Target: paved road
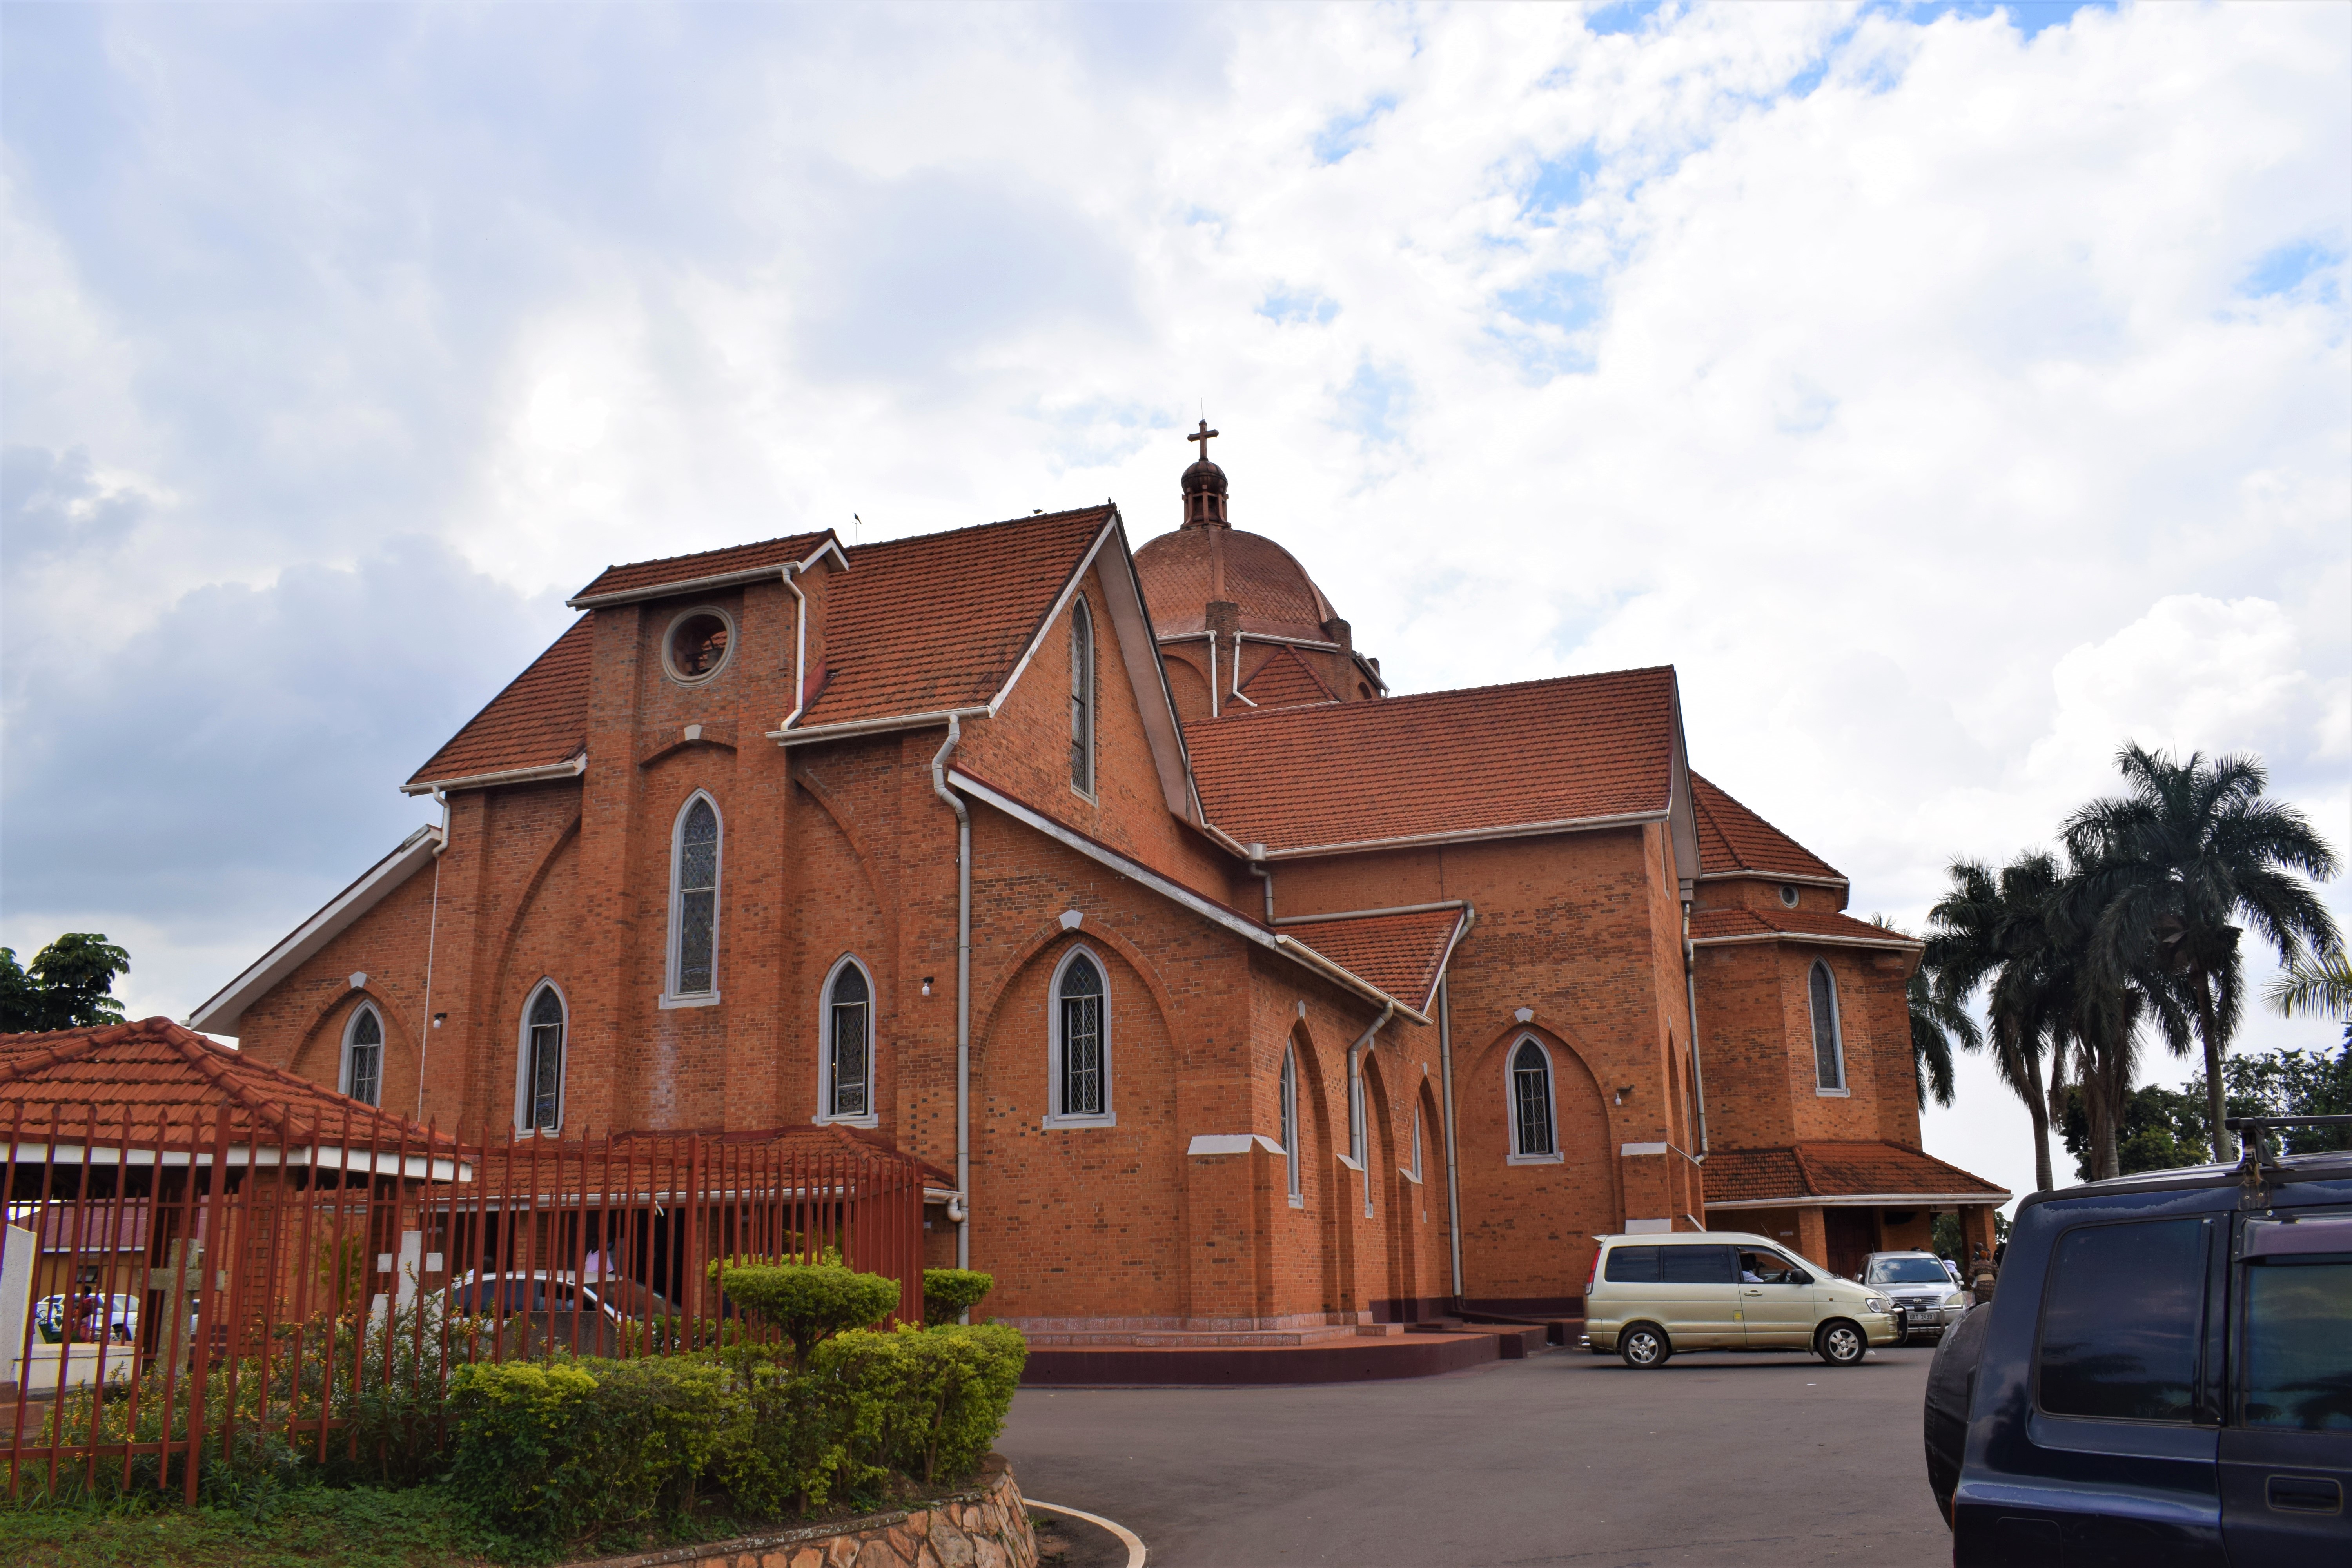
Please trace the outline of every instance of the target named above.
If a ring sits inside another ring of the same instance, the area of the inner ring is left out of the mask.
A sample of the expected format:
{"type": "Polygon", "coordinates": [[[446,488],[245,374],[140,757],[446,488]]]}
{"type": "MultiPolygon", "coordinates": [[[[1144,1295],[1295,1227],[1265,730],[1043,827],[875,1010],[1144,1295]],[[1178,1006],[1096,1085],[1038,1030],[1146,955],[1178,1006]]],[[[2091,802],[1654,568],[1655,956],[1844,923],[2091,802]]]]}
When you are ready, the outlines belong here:
{"type": "Polygon", "coordinates": [[[1837,1372],[1807,1356],[1692,1354],[1648,1373],[1570,1350],[1426,1380],[1281,1388],[1023,1390],[998,1446],[1013,1461],[1024,1493],[1116,1519],[1141,1535],[1154,1568],[1272,1568],[1280,1564],[1339,1563],[1377,1568],[1714,1568],[1722,1564],[1853,1563],[1891,1568],[1949,1564],[1949,1540],[1927,1487],[1921,1447],[1921,1400],[1930,1348],[1874,1352],[1861,1366],[1837,1372]]]}

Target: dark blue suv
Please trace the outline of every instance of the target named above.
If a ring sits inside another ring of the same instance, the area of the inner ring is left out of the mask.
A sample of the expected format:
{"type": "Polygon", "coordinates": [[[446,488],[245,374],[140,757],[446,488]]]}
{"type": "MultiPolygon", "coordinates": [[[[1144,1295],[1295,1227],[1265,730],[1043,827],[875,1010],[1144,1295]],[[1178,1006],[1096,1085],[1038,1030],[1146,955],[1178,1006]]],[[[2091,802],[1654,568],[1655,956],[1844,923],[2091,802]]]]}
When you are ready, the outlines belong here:
{"type": "Polygon", "coordinates": [[[1956,1566],[2116,1568],[2347,1568],[2352,1552],[2352,1152],[2268,1157],[2264,1139],[2276,1125],[2352,1122],[2336,1117],[2239,1121],[2249,1152],[2241,1164],[2153,1173],[2034,1195],[2021,1204],[1992,1300],[1948,1334],[1930,1373],[1927,1420],[1929,1478],[1953,1531],[1956,1566]]]}

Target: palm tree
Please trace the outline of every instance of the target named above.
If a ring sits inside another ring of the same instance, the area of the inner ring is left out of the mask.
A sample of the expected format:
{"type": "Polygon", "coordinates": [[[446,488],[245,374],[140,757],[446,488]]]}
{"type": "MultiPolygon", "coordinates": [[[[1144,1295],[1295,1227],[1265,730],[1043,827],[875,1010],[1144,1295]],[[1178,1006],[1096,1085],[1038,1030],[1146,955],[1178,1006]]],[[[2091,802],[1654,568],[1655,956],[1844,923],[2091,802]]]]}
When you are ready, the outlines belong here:
{"type": "MultiPolygon", "coordinates": [[[[1965,1050],[1979,1049],[1982,1038],[1974,1019],[1960,1005],[1945,1004],[1934,993],[1929,968],[1924,961],[1916,966],[1906,984],[1918,1108],[1925,1110],[1931,1097],[1937,1104],[1948,1108],[1954,1103],[1955,1089],[1952,1046],[1956,1037],[1965,1050]]],[[[1906,938],[1913,934],[1882,913],[1870,915],[1871,924],[1906,938]]]]}
{"type": "Polygon", "coordinates": [[[2284,1017],[2310,1015],[2352,1021],[2352,957],[2341,949],[2330,953],[2306,954],[2293,961],[2263,987],[2263,1000],[2273,1011],[2284,1017]]]}
{"type": "Polygon", "coordinates": [[[2326,879],[2337,872],[2336,855],[2295,808],[2263,797],[2267,773],[2252,757],[2189,755],[2186,762],[2126,742],[2117,756],[2128,793],[2094,801],[2068,818],[2063,839],[2084,872],[2078,896],[2094,913],[2088,928],[2088,956],[2100,983],[2121,988],[2132,974],[2159,971],[2176,984],[2203,1049],[2215,1161],[2233,1160],[2236,1142],[2225,1131],[2221,1061],[2242,1012],[2243,965],[2235,919],[2243,919],[2287,965],[2306,953],[2335,954],[2343,945],[2336,924],[2306,879],[2326,879]]]}
{"type": "Polygon", "coordinates": [[[2044,1051],[2055,1021],[2049,983],[2053,944],[2047,915],[2061,881],[2057,862],[2046,853],[2032,852],[2019,856],[1997,875],[1982,863],[1962,858],[1951,862],[1947,894],[1929,911],[1930,929],[1922,967],[1932,975],[1932,994],[1939,1008],[1956,1013],[1981,988],[1988,992],[1989,1038],[1997,1071],[2025,1104],[2032,1124],[2037,1191],[2053,1185],[2048,1137],[2053,1091],[2044,1079],[2044,1051]]]}

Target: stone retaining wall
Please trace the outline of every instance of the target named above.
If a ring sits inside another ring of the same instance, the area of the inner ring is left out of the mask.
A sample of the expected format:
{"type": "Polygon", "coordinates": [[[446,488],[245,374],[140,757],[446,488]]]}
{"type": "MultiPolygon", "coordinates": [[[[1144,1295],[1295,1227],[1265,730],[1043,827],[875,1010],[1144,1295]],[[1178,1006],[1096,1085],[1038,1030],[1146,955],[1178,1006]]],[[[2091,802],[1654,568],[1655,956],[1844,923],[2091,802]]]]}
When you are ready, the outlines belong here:
{"type": "Polygon", "coordinates": [[[1037,1548],[1024,1501],[1008,1463],[998,1455],[990,1455],[974,1487],[913,1507],[847,1521],[576,1563],[571,1568],[1037,1568],[1037,1548]]]}

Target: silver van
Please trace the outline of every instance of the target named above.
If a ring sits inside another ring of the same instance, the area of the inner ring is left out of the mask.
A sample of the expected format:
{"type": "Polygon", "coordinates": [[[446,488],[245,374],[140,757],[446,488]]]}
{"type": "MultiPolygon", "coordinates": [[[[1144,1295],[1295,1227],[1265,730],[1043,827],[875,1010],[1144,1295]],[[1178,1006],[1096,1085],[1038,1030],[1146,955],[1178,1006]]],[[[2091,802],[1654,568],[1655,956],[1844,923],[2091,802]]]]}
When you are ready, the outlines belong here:
{"type": "Polygon", "coordinates": [[[1887,1296],[1800,1258],[1765,1237],[1734,1231],[1597,1237],[1600,1247],[1585,1294],[1586,1344],[1596,1355],[1615,1352],[1632,1368],[1656,1368],[1678,1352],[1700,1350],[1811,1350],[1833,1367],[1858,1364],[1871,1347],[1891,1345],[1898,1339],[1897,1312],[1887,1296]]]}

